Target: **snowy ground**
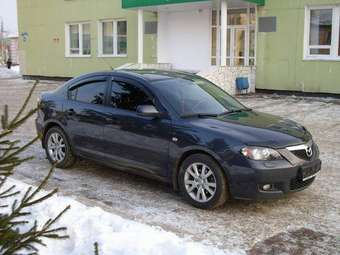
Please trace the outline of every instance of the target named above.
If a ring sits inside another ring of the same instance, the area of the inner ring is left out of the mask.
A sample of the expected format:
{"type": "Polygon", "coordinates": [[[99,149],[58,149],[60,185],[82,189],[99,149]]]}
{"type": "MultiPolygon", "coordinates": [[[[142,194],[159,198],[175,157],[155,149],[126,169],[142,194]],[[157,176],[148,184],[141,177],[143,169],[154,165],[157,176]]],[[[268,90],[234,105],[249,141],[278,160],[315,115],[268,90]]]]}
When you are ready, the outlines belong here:
{"type": "MultiPolygon", "coordinates": [[[[226,253],[216,248],[202,245],[202,244],[181,238],[172,233],[165,231],[158,227],[150,226],[123,218],[114,214],[106,212],[98,207],[88,207],[71,198],[62,196],[55,196],[40,204],[30,208],[31,215],[25,218],[33,223],[35,219],[39,219],[39,223],[42,224],[51,218],[53,218],[60,212],[70,204],[72,208],[52,227],[68,227],[67,231],[62,234],[67,234],[71,237],[66,240],[58,241],[46,239],[44,241],[47,246],[35,246],[40,249],[40,254],[57,255],[66,254],[70,255],[89,254],[94,254],[94,248],[93,244],[97,242],[99,246],[99,253],[111,255],[171,255],[175,254],[188,255],[232,255],[232,253],[226,253]]],[[[29,186],[23,182],[12,179],[9,179],[4,188],[5,189],[15,185],[17,190],[26,191],[29,186]]],[[[6,204],[12,204],[13,198],[8,198],[6,204]]]]}
{"type": "MultiPolygon", "coordinates": [[[[198,210],[190,206],[168,186],[145,178],[124,173],[83,160],[70,170],[57,169],[50,181],[49,188],[58,187],[63,195],[70,196],[88,206],[98,206],[108,212],[145,224],[160,227],[181,237],[216,247],[226,252],[243,250],[253,254],[308,254],[340,254],[340,173],[340,104],[339,100],[327,99],[322,100],[305,98],[264,96],[259,95],[240,98],[248,106],[260,111],[272,113],[293,119],[306,126],[312,133],[321,150],[321,158],[323,162],[323,168],[315,183],[308,190],[277,200],[256,202],[232,201],[223,208],[212,211],[198,210]]],[[[29,149],[28,154],[36,156],[34,160],[19,168],[13,177],[30,184],[37,184],[47,173],[49,165],[39,143],[29,149]]],[[[16,80],[0,80],[0,105],[9,104],[12,113],[18,110],[30,87],[30,81],[16,80]]],[[[16,137],[25,141],[35,136],[34,121],[30,120],[19,130],[16,137]]],[[[36,95],[41,91],[51,90],[59,85],[54,83],[43,83],[37,88],[32,105],[36,102],[36,95]]]]}
{"type": "Polygon", "coordinates": [[[12,66],[12,68],[10,69],[5,68],[7,67],[1,66],[0,67],[0,79],[14,79],[19,77],[20,75],[20,66],[16,65],[18,66],[12,66]]]}

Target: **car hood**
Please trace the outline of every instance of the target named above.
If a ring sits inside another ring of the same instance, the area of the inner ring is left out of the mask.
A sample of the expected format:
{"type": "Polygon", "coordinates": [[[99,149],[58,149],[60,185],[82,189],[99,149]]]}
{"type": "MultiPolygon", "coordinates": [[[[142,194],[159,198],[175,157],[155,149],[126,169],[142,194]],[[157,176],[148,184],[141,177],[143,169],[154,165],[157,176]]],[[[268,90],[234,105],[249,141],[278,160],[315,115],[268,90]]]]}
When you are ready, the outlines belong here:
{"type": "Polygon", "coordinates": [[[195,119],[193,124],[205,128],[216,131],[223,134],[228,140],[248,145],[259,146],[267,146],[275,148],[281,148],[306,142],[312,139],[310,133],[302,126],[293,121],[272,115],[253,111],[243,112],[230,114],[215,118],[195,119]]]}

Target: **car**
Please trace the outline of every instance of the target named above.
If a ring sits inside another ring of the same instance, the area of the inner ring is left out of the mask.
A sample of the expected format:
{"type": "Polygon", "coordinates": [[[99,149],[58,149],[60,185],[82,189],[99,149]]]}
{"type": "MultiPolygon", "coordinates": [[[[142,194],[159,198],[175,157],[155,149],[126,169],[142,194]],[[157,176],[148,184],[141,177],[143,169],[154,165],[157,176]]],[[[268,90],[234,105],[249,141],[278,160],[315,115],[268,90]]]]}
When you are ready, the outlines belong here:
{"type": "Polygon", "coordinates": [[[248,108],[217,86],[202,77],[187,72],[140,69],[142,70],[118,70],[85,74],[70,80],[52,92],[43,92],[38,101],[38,112],[36,120],[36,127],[49,161],[60,168],[70,168],[78,158],[86,158],[119,170],[151,177],[171,184],[175,190],[180,192],[191,205],[203,209],[209,209],[221,206],[229,199],[255,200],[279,198],[289,193],[303,190],[312,184],[321,168],[318,146],[313,140],[311,133],[303,126],[290,120],[248,108]]]}

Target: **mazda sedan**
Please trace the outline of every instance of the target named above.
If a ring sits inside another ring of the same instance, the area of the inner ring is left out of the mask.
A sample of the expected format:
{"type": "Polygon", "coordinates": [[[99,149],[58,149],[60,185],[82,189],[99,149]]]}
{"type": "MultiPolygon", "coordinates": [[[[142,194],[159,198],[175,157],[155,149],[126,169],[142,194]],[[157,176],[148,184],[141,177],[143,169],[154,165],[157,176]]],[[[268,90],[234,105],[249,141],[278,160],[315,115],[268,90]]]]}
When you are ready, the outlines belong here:
{"type": "Polygon", "coordinates": [[[290,120],[268,114],[258,112],[246,107],[224,91],[207,80],[189,73],[151,70],[128,70],[86,74],[71,80],[53,92],[43,93],[39,99],[36,125],[38,133],[42,138],[42,144],[49,160],[60,168],[67,168],[73,165],[78,157],[90,159],[114,168],[152,177],[172,184],[175,190],[180,190],[186,200],[194,206],[205,209],[219,207],[231,198],[252,200],[257,199],[278,198],[288,193],[302,190],[312,184],[321,168],[318,148],[306,128],[290,120]]]}

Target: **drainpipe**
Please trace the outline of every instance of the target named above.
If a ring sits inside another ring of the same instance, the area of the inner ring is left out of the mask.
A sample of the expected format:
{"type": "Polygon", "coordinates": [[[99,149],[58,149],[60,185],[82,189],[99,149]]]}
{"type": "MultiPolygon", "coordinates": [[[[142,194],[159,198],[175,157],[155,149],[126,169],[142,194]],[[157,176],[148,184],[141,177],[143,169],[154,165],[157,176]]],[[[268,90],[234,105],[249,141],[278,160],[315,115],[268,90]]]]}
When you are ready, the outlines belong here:
{"type": "Polygon", "coordinates": [[[144,41],[144,13],[143,9],[138,9],[138,64],[142,65],[143,63],[143,59],[144,41]]]}
{"type": "Polygon", "coordinates": [[[227,4],[227,0],[220,0],[221,2],[221,7],[220,5],[221,13],[221,29],[220,27],[221,35],[221,45],[220,56],[221,66],[226,66],[227,64],[226,58],[227,56],[227,14],[228,16],[227,10],[228,6],[227,4]]]}

